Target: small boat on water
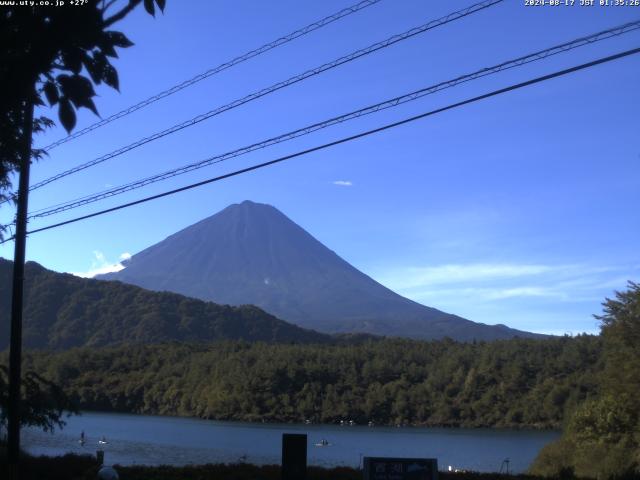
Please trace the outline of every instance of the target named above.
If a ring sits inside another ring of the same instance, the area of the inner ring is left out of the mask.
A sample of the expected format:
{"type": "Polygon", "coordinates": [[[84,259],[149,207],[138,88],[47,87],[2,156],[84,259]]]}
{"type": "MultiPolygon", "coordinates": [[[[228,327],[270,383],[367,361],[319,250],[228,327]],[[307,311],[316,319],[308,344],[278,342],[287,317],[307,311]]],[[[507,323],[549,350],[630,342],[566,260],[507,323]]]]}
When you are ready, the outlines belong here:
{"type": "Polygon", "coordinates": [[[332,445],[326,439],[322,439],[320,442],[313,444],[317,447],[324,447],[332,445]]]}
{"type": "Polygon", "coordinates": [[[109,444],[108,443],[108,442],[104,436],[99,440],[98,439],[98,444],[103,445],[109,444]]]}

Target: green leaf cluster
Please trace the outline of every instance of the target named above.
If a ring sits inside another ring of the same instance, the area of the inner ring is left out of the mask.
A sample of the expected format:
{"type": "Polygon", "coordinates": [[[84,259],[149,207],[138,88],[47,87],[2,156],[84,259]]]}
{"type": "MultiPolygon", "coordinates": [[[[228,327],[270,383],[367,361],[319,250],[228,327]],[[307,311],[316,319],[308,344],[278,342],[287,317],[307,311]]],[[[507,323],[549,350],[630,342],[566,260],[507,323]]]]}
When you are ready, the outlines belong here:
{"type": "MultiPolygon", "coordinates": [[[[108,58],[117,58],[116,48],[125,48],[134,44],[122,33],[110,30],[111,26],[124,18],[140,4],[143,0],[129,0],[125,3],[90,1],[75,7],[57,7],[54,2],[30,2],[34,5],[7,5],[0,9],[0,88],[1,95],[0,108],[0,200],[7,198],[4,192],[11,187],[11,173],[18,170],[23,150],[31,146],[31,136],[25,132],[25,120],[30,118],[29,105],[44,106],[44,98],[52,108],[57,105],[60,123],[69,132],[76,126],[76,109],[83,107],[99,114],[92,98],[96,95],[93,85],[104,84],[119,90],[118,73],[108,58]]],[[[53,125],[50,119],[41,115],[33,121],[33,132],[37,133],[53,125]]],[[[166,0],[144,0],[144,9],[155,16],[154,2],[163,12],[166,0]]],[[[39,158],[46,152],[35,148],[32,152],[33,158],[39,158]]]]}

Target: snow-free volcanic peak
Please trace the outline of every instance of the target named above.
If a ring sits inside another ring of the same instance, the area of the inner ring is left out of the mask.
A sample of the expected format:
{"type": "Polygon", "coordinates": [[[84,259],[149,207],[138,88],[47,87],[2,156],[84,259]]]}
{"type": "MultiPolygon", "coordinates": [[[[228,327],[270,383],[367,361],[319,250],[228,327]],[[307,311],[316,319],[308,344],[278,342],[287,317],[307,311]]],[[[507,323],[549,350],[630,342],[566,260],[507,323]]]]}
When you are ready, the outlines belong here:
{"type": "Polygon", "coordinates": [[[393,292],[349,264],[274,207],[269,205],[246,201],[230,206],[215,214],[132,256],[124,270],[104,275],[98,278],[119,280],[153,290],[166,290],[218,303],[235,305],[254,304],[284,320],[323,332],[361,332],[417,338],[441,338],[446,336],[460,340],[509,338],[515,336],[527,337],[536,335],[499,325],[491,326],[473,322],[412,301],[393,292]]]}

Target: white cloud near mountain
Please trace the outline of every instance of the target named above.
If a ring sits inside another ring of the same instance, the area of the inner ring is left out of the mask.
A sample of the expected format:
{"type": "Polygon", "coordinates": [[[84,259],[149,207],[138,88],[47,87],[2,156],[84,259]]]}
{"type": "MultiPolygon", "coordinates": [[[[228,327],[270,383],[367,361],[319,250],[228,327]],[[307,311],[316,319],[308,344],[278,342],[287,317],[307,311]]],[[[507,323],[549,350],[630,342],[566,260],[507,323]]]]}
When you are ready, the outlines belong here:
{"type": "Polygon", "coordinates": [[[92,278],[97,275],[121,271],[125,268],[121,262],[130,258],[131,258],[131,254],[124,252],[119,257],[120,261],[115,263],[109,262],[102,252],[97,250],[93,252],[94,258],[91,262],[91,266],[87,271],[81,272],[69,272],[72,274],[79,277],[88,278],[92,278]]]}

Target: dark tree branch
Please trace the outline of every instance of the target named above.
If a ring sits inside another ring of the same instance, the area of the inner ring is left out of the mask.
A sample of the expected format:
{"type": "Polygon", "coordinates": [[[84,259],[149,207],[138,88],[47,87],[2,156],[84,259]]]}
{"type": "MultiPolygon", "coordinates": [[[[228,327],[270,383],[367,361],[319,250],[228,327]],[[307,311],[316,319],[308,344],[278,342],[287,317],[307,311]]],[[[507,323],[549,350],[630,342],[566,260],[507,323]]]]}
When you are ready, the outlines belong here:
{"type": "Polygon", "coordinates": [[[102,10],[103,14],[113,5],[118,1],[116,0],[111,0],[107,2],[104,0],[103,1],[102,10]]]}
{"type": "Polygon", "coordinates": [[[129,4],[117,13],[110,17],[104,20],[104,26],[107,27],[127,16],[137,5],[141,3],[142,0],[130,0],[129,4]]]}

